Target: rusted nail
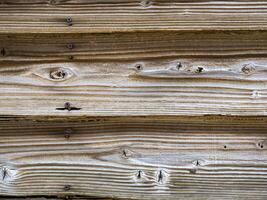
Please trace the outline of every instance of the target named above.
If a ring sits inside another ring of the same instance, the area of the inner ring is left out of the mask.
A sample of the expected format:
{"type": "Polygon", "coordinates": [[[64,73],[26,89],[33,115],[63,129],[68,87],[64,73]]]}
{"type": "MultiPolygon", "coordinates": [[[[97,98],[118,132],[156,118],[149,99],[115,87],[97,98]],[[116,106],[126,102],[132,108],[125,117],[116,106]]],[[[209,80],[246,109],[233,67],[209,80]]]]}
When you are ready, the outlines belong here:
{"type": "Polygon", "coordinates": [[[71,186],[69,185],[65,185],[64,187],[64,191],[69,191],[71,188],[71,186]]]}
{"type": "Polygon", "coordinates": [[[70,43],[71,44],[67,44],[67,48],[69,49],[73,49],[74,48],[74,44],[70,43]]]}
{"type": "Polygon", "coordinates": [[[66,20],[66,21],[68,25],[68,26],[72,26],[73,24],[72,23],[73,21],[71,17],[67,17],[66,20]]]}
{"type": "Polygon", "coordinates": [[[70,59],[68,60],[73,60],[74,57],[72,56],[67,57],[70,59]]]}
{"type": "Polygon", "coordinates": [[[73,130],[70,128],[69,128],[65,130],[64,133],[64,137],[67,139],[69,139],[71,134],[73,134],[73,130]]]}
{"type": "Polygon", "coordinates": [[[68,102],[65,103],[63,108],[56,108],[56,110],[66,110],[70,111],[75,110],[81,110],[81,108],[79,108],[71,106],[72,105],[68,102]]]}
{"type": "Polygon", "coordinates": [[[67,102],[63,105],[65,106],[63,107],[69,111],[71,111],[71,104],[68,102],[67,102]]]}

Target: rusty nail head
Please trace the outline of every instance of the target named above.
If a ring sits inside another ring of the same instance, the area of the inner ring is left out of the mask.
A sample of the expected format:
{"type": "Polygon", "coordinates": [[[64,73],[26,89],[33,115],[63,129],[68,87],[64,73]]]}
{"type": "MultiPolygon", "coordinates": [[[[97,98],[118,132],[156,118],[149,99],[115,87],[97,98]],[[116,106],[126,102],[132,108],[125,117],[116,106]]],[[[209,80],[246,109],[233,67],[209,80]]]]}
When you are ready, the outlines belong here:
{"type": "Polygon", "coordinates": [[[69,26],[72,26],[72,23],[73,21],[71,17],[67,17],[67,19],[66,20],[69,26]]]}
{"type": "Polygon", "coordinates": [[[73,49],[74,47],[75,46],[71,43],[69,44],[67,44],[67,48],[69,49],[73,49]]]}

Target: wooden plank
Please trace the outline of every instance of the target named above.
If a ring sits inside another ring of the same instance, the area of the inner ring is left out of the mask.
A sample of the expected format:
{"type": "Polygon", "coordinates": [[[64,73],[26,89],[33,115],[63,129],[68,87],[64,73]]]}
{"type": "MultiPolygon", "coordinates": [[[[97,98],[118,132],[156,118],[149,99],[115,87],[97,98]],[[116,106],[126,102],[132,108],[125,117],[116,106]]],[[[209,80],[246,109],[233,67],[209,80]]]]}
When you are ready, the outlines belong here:
{"type": "Polygon", "coordinates": [[[7,61],[71,61],[84,60],[89,61],[120,60],[139,59],[139,63],[148,58],[171,58],[178,59],[182,57],[205,57],[218,57],[222,58],[245,57],[249,58],[252,57],[267,56],[267,32],[228,31],[220,32],[216,31],[190,32],[174,32],[167,31],[163,32],[133,33],[95,34],[5,34],[0,35],[0,62],[7,61]]]}
{"type": "Polygon", "coordinates": [[[245,58],[240,59],[234,58],[200,58],[166,59],[138,60],[128,61],[84,62],[28,63],[0,63],[0,115],[39,115],[70,116],[112,116],[183,115],[191,116],[198,115],[222,115],[261,116],[267,114],[266,100],[267,64],[267,59],[263,57],[245,58]],[[65,109],[65,102],[69,102],[71,107],[78,108],[71,110],[65,109]]]}
{"type": "Polygon", "coordinates": [[[225,0],[212,1],[208,0],[195,1],[175,0],[96,0],[92,1],[80,0],[24,0],[17,1],[9,0],[1,0],[0,13],[0,33],[7,33],[13,32],[20,33],[61,33],[70,32],[74,33],[119,32],[148,31],[155,30],[267,30],[267,2],[263,0],[247,1],[249,0],[237,0],[233,1],[225,0]],[[66,20],[71,16],[71,20],[66,20]]]}
{"type": "Polygon", "coordinates": [[[180,117],[164,118],[126,118],[120,117],[118,118],[104,118],[84,119],[78,122],[58,120],[54,121],[44,120],[6,120],[0,122],[0,163],[2,171],[0,182],[0,194],[18,196],[45,195],[49,196],[66,195],[75,195],[122,198],[147,199],[244,199],[266,199],[267,193],[266,189],[267,183],[266,147],[267,135],[266,118],[196,118],[188,119],[180,117]]]}

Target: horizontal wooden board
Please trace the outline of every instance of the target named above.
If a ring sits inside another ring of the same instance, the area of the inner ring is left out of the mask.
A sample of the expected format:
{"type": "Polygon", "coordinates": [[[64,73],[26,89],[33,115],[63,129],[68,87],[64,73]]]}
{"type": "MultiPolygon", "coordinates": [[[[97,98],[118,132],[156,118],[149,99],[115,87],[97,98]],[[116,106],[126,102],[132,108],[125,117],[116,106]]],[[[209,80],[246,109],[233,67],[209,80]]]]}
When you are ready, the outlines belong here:
{"type": "Polygon", "coordinates": [[[28,63],[4,62],[0,64],[0,115],[36,115],[71,116],[112,116],[183,115],[224,115],[261,116],[267,114],[266,98],[267,92],[266,88],[267,78],[267,59],[263,57],[251,58],[206,58],[161,59],[122,61],[90,62],[58,62],[48,63],[40,62],[28,63]],[[67,101],[70,105],[66,106],[67,101]]]}
{"type": "Polygon", "coordinates": [[[90,61],[117,60],[137,60],[141,63],[144,59],[155,58],[169,58],[178,59],[182,57],[215,57],[219,58],[254,57],[267,56],[267,32],[227,31],[219,32],[221,31],[185,32],[174,32],[167,31],[163,32],[133,33],[95,34],[18,34],[0,34],[0,62],[11,61],[77,61],[81,60],[90,61]]]}
{"type": "Polygon", "coordinates": [[[1,168],[0,195],[26,196],[37,195],[56,196],[73,195],[141,199],[242,199],[249,198],[265,200],[267,196],[266,157],[266,147],[267,135],[266,118],[213,118],[207,117],[203,119],[197,118],[141,118],[120,118],[100,118],[84,119],[77,122],[58,120],[54,121],[46,120],[10,120],[0,121],[0,164],[1,168]],[[247,119],[249,123],[244,123],[247,119]]]}
{"type": "Polygon", "coordinates": [[[233,1],[227,0],[220,0],[216,1],[204,0],[199,1],[195,0],[190,1],[180,0],[98,0],[91,1],[81,0],[21,0],[17,1],[9,0],[1,0],[0,13],[0,33],[7,33],[13,32],[20,33],[37,33],[41,32],[48,33],[60,33],[70,32],[74,33],[117,32],[149,31],[154,30],[250,30],[267,30],[267,4],[266,0],[257,0],[253,1],[243,0],[237,0],[233,1]]]}

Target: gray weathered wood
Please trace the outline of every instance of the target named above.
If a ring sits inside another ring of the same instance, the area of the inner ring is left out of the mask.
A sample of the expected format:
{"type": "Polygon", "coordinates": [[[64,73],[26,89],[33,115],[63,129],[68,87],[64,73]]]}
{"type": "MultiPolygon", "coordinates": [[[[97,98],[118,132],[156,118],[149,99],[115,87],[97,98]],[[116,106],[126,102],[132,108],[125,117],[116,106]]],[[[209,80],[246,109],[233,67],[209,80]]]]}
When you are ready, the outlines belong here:
{"type": "Polygon", "coordinates": [[[226,0],[212,1],[208,0],[200,1],[168,0],[99,0],[95,1],[77,0],[70,0],[66,1],[56,0],[22,0],[18,1],[10,0],[0,0],[0,23],[1,25],[0,32],[8,33],[12,32],[27,33],[37,33],[41,32],[48,33],[57,33],[74,32],[79,33],[84,32],[88,33],[99,32],[121,32],[160,30],[267,30],[267,16],[266,12],[267,8],[267,4],[265,0],[258,0],[252,1],[242,0],[230,1],[226,0]],[[68,26],[66,19],[72,17],[71,26],[68,26]]]}
{"type": "Polygon", "coordinates": [[[0,63],[0,115],[44,115],[67,116],[99,116],[176,115],[205,115],[209,114],[255,116],[267,115],[266,99],[267,67],[267,58],[256,58],[232,59],[189,58],[179,59],[148,60],[139,62],[139,60],[119,62],[112,61],[102,62],[75,62],[39,63],[0,63]],[[57,110],[63,108],[67,101],[73,106],[81,110],[57,110]],[[180,61],[183,67],[178,66],[180,61]]]}
{"type": "Polygon", "coordinates": [[[77,122],[69,121],[43,119],[11,121],[6,119],[0,122],[0,166],[5,172],[0,181],[0,195],[26,196],[33,195],[85,195],[103,197],[115,197],[141,199],[208,199],[243,199],[247,198],[260,199],[266,199],[267,195],[266,188],[267,181],[266,168],[266,143],[267,137],[266,118],[234,118],[221,117],[189,118],[176,117],[168,118],[120,118],[103,118],[81,119],[77,122]]]}
{"type": "Polygon", "coordinates": [[[0,34],[0,50],[2,50],[2,54],[0,54],[0,62],[7,61],[42,61],[46,62],[59,61],[92,61],[115,60],[137,60],[141,62],[146,59],[170,58],[177,59],[185,57],[196,58],[194,57],[213,58],[238,58],[242,57],[253,58],[261,56],[266,57],[267,53],[267,32],[254,31],[250,32],[231,31],[217,32],[219,31],[187,32],[177,32],[165,31],[164,32],[132,33],[96,34],[66,34],[38,34],[14,34],[13,32],[8,34],[0,34]]]}

